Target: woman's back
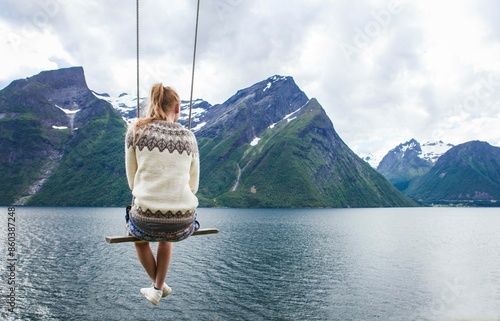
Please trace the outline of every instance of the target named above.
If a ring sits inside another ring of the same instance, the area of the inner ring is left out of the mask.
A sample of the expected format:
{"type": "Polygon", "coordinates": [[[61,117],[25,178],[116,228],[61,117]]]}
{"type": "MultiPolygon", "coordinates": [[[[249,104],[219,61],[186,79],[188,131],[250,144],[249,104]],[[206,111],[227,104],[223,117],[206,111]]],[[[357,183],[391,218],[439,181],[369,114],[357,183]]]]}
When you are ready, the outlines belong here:
{"type": "Polygon", "coordinates": [[[159,212],[185,213],[194,211],[198,205],[198,201],[195,195],[198,189],[199,171],[199,157],[196,139],[193,133],[177,123],[156,120],[135,131],[129,130],[126,139],[126,160],[129,185],[135,198],[135,204],[144,211],[159,212]]]}

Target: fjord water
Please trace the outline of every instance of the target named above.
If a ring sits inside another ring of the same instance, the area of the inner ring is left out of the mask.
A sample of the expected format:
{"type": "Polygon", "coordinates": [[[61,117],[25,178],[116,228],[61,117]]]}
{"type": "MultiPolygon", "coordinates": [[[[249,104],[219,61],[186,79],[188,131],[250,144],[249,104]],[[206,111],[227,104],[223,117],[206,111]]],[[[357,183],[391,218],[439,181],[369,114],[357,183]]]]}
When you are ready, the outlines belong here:
{"type": "MultiPolygon", "coordinates": [[[[136,257],[132,244],[107,244],[104,240],[105,235],[124,235],[124,210],[120,208],[52,208],[16,207],[16,240],[18,244],[15,280],[16,314],[8,312],[6,303],[2,303],[1,320],[468,320],[500,320],[500,209],[454,208],[307,209],[299,210],[199,209],[198,217],[203,227],[218,227],[220,234],[193,237],[174,245],[174,257],[167,280],[174,292],[155,307],[139,293],[139,288],[151,285],[136,257]]],[[[4,262],[1,267],[2,299],[9,295],[7,259],[7,208],[2,207],[4,220],[0,237],[4,262]]]]}

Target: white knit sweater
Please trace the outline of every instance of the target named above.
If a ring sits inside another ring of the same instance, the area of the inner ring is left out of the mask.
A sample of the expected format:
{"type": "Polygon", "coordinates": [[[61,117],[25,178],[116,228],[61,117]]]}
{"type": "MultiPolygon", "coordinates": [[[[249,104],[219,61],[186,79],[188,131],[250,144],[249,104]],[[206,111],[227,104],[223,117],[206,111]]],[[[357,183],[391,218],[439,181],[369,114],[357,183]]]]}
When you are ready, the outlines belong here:
{"type": "Polygon", "coordinates": [[[199,154],[196,139],[193,133],[178,123],[157,120],[147,125],[144,131],[140,129],[136,132],[129,129],[126,136],[125,149],[126,172],[129,186],[134,197],[135,213],[142,220],[159,223],[184,223],[192,220],[199,201],[195,195],[198,189],[199,181],[199,154]]]}

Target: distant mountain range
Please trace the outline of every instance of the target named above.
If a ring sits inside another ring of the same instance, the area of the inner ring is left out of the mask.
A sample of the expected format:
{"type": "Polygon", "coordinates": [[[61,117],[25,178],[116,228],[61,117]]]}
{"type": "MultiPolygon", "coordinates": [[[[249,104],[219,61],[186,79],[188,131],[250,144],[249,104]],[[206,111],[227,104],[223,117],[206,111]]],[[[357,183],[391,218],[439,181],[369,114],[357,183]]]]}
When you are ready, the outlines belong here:
{"type": "MultiPolygon", "coordinates": [[[[435,199],[424,193],[429,186],[424,176],[442,167],[443,157],[461,145],[454,147],[441,143],[420,145],[415,139],[397,147],[386,155],[376,170],[354,153],[337,134],[331,121],[318,101],[307,97],[295,83],[292,77],[276,75],[240,90],[222,104],[213,105],[200,99],[193,102],[192,129],[198,139],[201,161],[201,175],[199,197],[201,206],[238,207],[362,207],[417,206],[415,199],[424,203],[444,201],[452,198],[441,190],[450,190],[448,183],[444,186],[434,181],[432,195],[440,195],[435,199]]],[[[131,195],[126,183],[123,154],[124,136],[127,124],[137,117],[137,98],[124,93],[117,97],[91,91],[86,84],[83,68],[74,67],[44,72],[29,78],[16,80],[0,91],[0,173],[7,183],[0,186],[0,204],[8,205],[15,204],[68,206],[126,206],[130,201],[131,195]]],[[[468,148],[458,154],[464,157],[482,153],[473,163],[482,164],[489,170],[480,172],[488,177],[498,175],[498,159],[494,149],[485,148],[468,148]],[[489,163],[485,160],[491,156],[493,161],[489,163]]],[[[493,177],[488,189],[478,189],[482,181],[471,184],[471,188],[454,195],[464,198],[491,202],[500,198],[495,191],[497,181],[493,177]]],[[[187,127],[189,102],[183,101],[180,122],[187,127]]],[[[145,106],[145,97],[140,97],[141,111],[145,106]]],[[[452,171],[448,167],[445,176],[452,177],[452,171]]],[[[463,163],[447,160],[447,164],[463,163]]]]}
{"type": "Polygon", "coordinates": [[[427,143],[422,145],[413,138],[410,141],[400,144],[386,154],[379,164],[377,170],[382,174],[394,185],[400,190],[405,190],[411,180],[416,177],[428,172],[441,155],[454,146],[450,144],[445,144],[441,141],[432,143],[427,143]]]}
{"type": "MultiPolygon", "coordinates": [[[[413,138],[409,141],[401,144],[396,147],[387,154],[397,152],[398,149],[404,152],[405,149],[410,149],[411,151],[414,147],[418,148],[415,151],[417,157],[432,162],[430,163],[435,163],[439,157],[452,147],[455,145],[444,142],[440,140],[431,142],[431,141],[421,144],[413,138]]],[[[365,155],[360,155],[361,158],[367,162],[374,168],[378,168],[382,159],[377,158],[372,154],[367,154],[365,155]]]]}
{"type": "Polygon", "coordinates": [[[441,141],[434,143],[427,143],[421,146],[414,138],[407,142],[397,146],[386,154],[376,169],[397,188],[405,194],[426,204],[459,204],[466,205],[499,206],[500,194],[500,148],[492,146],[485,142],[473,141],[458,145],[445,144],[441,141]]]}

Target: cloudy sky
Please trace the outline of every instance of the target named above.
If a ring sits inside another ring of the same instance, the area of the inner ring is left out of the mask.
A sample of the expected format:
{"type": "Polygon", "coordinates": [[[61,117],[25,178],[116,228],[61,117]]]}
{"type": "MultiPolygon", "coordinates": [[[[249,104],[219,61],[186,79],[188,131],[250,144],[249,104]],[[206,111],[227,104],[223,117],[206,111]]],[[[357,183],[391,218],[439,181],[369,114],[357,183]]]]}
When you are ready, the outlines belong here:
{"type": "MultiPolygon", "coordinates": [[[[472,140],[481,140],[500,147],[500,2],[495,0],[228,0],[201,0],[194,96],[208,101],[213,104],[222,103],[237,91],[276,74],[292,77],[309,98],[316,98],[325,109],[342,139],[359,155],[370,153],[380,157],[400,143],[414,138],[421,142],[437,140],[458,144],[472,140]]],[[[136,94],[136,0],[3,0],[0,4],[0,89],[14,80],[35,75],[41,71],[83,65],[89,89],[116,96],[123,92],[136,94]]],[[[161,81],[178,89],[183,99],[189,99],[197,0],[140,0],[140,20],[141,96],[146,95],[148,86],[157,81],[161,81]]]]}

